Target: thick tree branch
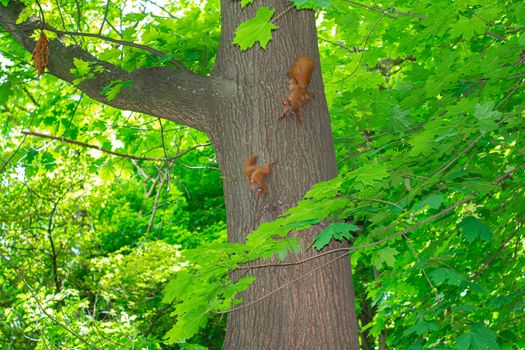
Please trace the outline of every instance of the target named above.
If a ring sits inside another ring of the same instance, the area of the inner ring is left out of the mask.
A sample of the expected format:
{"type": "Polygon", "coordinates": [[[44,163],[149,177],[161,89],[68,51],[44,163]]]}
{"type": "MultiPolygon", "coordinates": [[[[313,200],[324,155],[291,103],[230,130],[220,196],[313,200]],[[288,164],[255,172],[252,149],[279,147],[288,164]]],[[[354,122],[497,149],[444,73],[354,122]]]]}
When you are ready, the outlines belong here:
{"type": "MultiPolygon", "coordinates": [[[[95,76],[78,84],[78,88],[92,98],[102,103],[121,109],[129,110],[147,114],[182,123],[203,131],[208,131],[207,126],[211,124],[209,119],[213,112],[213,97],[218,95],[211,92],[214,79],[196,74],[188,71],[178,71],[164,67],[138,69],[130,73],[109,63],[100,61],[95,57],[83,49],[77,46],[67,46],[58,39],[49,40],[49,58],[48,69],[50,73],[65,81],[70,82],[77,78],[71,73],[71,69],[75,68],[73,59],[79,59],[104,68],[102,72],[93,72],[95,76]],[[113,81],[131,81],[131,86],[123,88],[113,100],[109,101],[100,92],[113,81]]],[[[0,26],[12,35],[25,49],[32,52],[36,43],[31,36],[36,29],[40,28],[40,21],[32,19],[16,25],[16,21],[24,7],[19,1],[10,1],[7,7],[0,5],[0,26]]]]}

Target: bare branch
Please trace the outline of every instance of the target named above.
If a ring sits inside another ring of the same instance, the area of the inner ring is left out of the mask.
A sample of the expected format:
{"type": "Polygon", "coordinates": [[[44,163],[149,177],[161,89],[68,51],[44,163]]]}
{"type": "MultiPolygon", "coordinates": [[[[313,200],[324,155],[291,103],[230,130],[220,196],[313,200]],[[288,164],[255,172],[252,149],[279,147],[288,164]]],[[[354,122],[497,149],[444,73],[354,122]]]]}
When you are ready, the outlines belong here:
{"type": "Polygon", "coordinates": [[[146,235],[150,233],[153,226],[154,221],[158,207],[159,199],[160,199],[160,195],[163,189],[165,181],[167,180],[169,172],[168,174],[162,173],[159,174],[160,178],[160,182],[157,188],[157,193],[156,193],[153,206],[152,211],[148,225],[146,232],[146,235]]]}
{"type": "Polygon", "coordinates": [[[410,13],[399,11],[396,10],[394,13],[405,16],[414,17],[422,19],[425,19],[429,17],[425,15],[422,15],[410,13]]]}
{"type": "Polygon", "coordinates": [[[86,143],[61,137],[53,136],[40,133],[32,131],[22,131],[23,135],[28,135],[55,140],[76,145],[86,148],[96,149],[96,150],[116,156],[133,160],[152,161],[172,162],[188,153],[196,148],[209,146],[211,143],[202,144],[198,144],[189,148],[173,157],[169,158],[143,157],[134,156],[116,152],[109,150],[99,146],[86,143]]]}
{"type": "MultiPolygon", "coordinates": [[[[2,174],[9,163],[14,157],[18,152],[22,146],[26,139],[27,135],[24,135],[23,139],[22,140],[18,145],[16,149],[4,163],[1,168],[0,170],[0,174],[2,174]]],[[[35,115],[34,113],[30,121],[29,126],[31,127],[33,123],[34,119],[35,115]]]]}
{"type": "Polygon", "coordinates": [[[52,210],[49,216],[47,232],[47,237],[49,241],[51,249],[51,253],[53,276],[53,280],[55,284],[55,292],[58,293],[61,291],[61,283],[58,274],[58,254],[55,245],[53,237],[53,233],[54,225],[53,220],[59,203],[63,196],[61,196],[54,202],[52,210]]]}
{"type": "MultiPolygon", "coordinates": [[[[67,35],[75,37],[76,36],[89,37],[99,39],[105,41],[110,42],[124,46],[131,47],[147,51],[157,56],[164,57],[167,55],[153,48],[144,45],[122,40],[109,37],[100,34],[92,33],[76,32],[68,31],[64,31],[56,29],[46,24],[45,29],[55,33],[58,35],[67,35]]],[[[170,59],[169,62],[173,64],[181,70],[184,71],[188,71],[183,64],[173,59],[170,59]]]]}
{"type": "Polygon", "coordinates": [[[380,13],[380,14],[388,16],[388,17],[395,18],[395,16],[387,12],[383,11],[380,9],[364,4],[354,1],[350,0],[346,0],[348,3],[365,8],[370,10],[374,12],[380,13]]]}
{"type": "Polygon", "coordinates": [[[472,279],[477,279],[492,262],[503,250],[508,242],[513,238],[518,231],[518,229],[515,229],[501,244],[497,251],[490,256],[482,265],[478,270],[473,276],[472,279]]]}
{"type": "Polygon", "coordinates": [[[102,33],[103,29],[104,26],[107,20],[108,12],[109,10],[110,0],[107,0],[105,7],[105,10],[103,20],[101,25],[99,29],[99,36],[102,33]]]}
{"type": "Polygon", "coordinates": [[[424,19],[428,18],[428,16],[398,11],[395,8],[382,10],[382,9],[375,7],[370,6],[365,4],[350,0],[346,0],[348,3],[365,8],[370,10],[381,14],[391,18],[397,18],[399,15],[419,18],[424,19]]]}
{"type": "Polygon", "coordinates": [[[500,35],[497,34],[491,31],[485,31],[485,34],[493,37],[503,41],[508,42],[508,39],[505,38],[500,35]]]}
{"type": "MultiPolygon", "coordinates": [[[[214,312],[220,314],[226,314],[243,309],[257,303],[262,300],[266,298],[287,287],[292,284],[308,275],[321,269],[344,257],[348,256],[350,252],[348,250],[346,253],[342,254],[335,258],[311,270],[284,284],[270,292],[256,299],[251,302],[247,303],[235,308],[233,308],[227,311],[221,312],[214,312]]],[[[319,255],[315,257],[319,257],[319,255]]]]}
{"type": "Polygon", "coordinates": [[[346,77],[342,79],[343,81],[355,74],[355,73],[359,68],[363,59],[364,55],[366,51],[366,47],[371,36],[376,27],[383,18],[384,16],[388,16],[388,13],[382,13],[382,14],[375,22],[367,35],[367,36],[364,42],[361,46],[365,48],[362,52],[356,65],[353,71],[348,75],[346,77]]]}
{"type": "Polygon", "coordinates": [[[419,258],[419,256],[412,243],[406,234],[402,234],[403,238],[405,239],[415,258],[418,264],[420,269],[424,275],[429,285],[437,300],[439,299],[438,292],[437,294],[437,289],[433,284],[427,274],[419,258]]]}

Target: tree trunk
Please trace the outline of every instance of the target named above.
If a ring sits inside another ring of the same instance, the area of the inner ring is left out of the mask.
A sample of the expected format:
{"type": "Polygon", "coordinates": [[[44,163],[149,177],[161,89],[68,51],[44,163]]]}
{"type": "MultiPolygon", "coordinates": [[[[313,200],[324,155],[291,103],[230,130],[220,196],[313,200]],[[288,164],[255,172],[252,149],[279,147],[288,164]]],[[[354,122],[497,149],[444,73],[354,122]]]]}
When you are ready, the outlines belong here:
{"type": "MultiPolygon", "coordinates": [[[[254,16],[260,4],[241,10],[238,2],[224,0],[222,4],[222,39],[214,74],[223,81],[221,103],[217,104],[217,118],[209,131],[222,171],[227,215],[228,237],[231,242],[244,242],[248,234],[259,226],[261,222],[274,220],[301,199],[309,188],[316,183],[336,176],[337,171],[329,117],[325,99],[320,68],[314,15],[312,11],[288,11],[278,22],[279,27],[265,51],[257,47],[244,53],[231,45],[235,29],[243,21],[254,16]],[[278,120],[282,107],[281,100],[288,95],[288,71],[298,55],[308,54],[318,62],[310,87],[315,98],[303,108],[304,123],[299,123],[292,118],[278,120]],[[257,200],[242,173],[243,162],[251,154],[256,154],[260,165],[275,158],[276,162],[267,180],[270,192],[268,196],[263,195],[257,200]]],[[[229,314],[224,349],[358,349],[357,331],[351,270],[348,258],[342,258],[312,273],[306,275],[287,287],[246,308],[229,314]]],[[[245,303],[252,302],[338,256],[328,255],[301,265],[260,269],[255,272],[256,282],[242,296],[245,303]]],[[[320,226],[311,230],[299,232],[306,245],[320,232],[320,226]]],[[[274,1],[271,5],[276,8],[276,15],[287,9],[288,2],[274,1]]],[[[289,259],[298,260],[317,253],[308,251],[289,259]]]]}

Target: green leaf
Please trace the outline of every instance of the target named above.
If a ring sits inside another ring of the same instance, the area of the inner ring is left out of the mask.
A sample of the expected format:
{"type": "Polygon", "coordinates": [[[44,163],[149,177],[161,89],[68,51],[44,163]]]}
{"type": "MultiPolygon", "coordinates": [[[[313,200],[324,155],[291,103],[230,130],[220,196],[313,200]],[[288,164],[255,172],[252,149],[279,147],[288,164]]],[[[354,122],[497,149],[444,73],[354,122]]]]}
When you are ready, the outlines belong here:
{"type": "Polygon", "coordinates": [[[275,11],[275,9],[271,9],[267,7],[260,7],[257,12],[255,17],[240,24],[236,31],[233,43],[238,45],[242,51],[249,49],[259,40],[261,48],[265,48],[271,39],[271,31],[279,27],[274,24],[269,22],[275,11]]]}
{"type": "Polygon", "coordinates": [[[487,25],[476,16],[472,16],[472,18],[468,18],[461,16],[460,17],[459,21],[452,25],[450,33],[452,38],[455,38],[461,36],[466,40],[470,40],[475,34],[483,34],[487,25]]]}
{"type": "Polygon", "coordinates": [[[75,68],[70,69],[70,73],[74,75],[77,78],[73,80],[73,84],[76,85],[80,84],[82,81],[93,78],[95,76],[94,75],[91,71],[91,66],[90,62],[84,61],[80,59],[74,57],[73,62],[75,68]]]}
{"type": "Polygon", "coordinates": [[[439,329],[438,324],[435,322],[428,322],[421,318],[418,318],[417,323],[414,325],[408,328],[404,333],[405,335],[409,335],[413,333],[415,333],[419,336],[423,335],[431,331],[434,331],[439,329]]]}
{"type": "Polygon", "coordinates": [[[10,83],[8,81],[7,83],[1,84],[0,85],[0,106],[5,104],[9,98],[12,92],[12,88],[10,83]]]}
{"type": "Polygon", "coordinates": [[[381,269],[383,264],[387,266],[391,267],[394,265],[396,258],[395,260],[395,255],[397,255],[398,251],[394,248],[389,247],[385,247],[377,251],[377,255],[374,260],[373,264],[377,269],[381,269]]]}
{"type": "Polygon", "coordinates": [[[301,230],[309,226],[319,223],[322,220],[319,218],[312,218],[314,219],[310,219],[293,222],[283,225],[280,227],[284,229],[291,228],[297,230],[301,230]]]}
{"type": "Polygon", "coordinates": [[[495,350],[500,350],[499,346],[496,340],[496,334],[492,331],[480,323],[472,324],[471,330],[472,328],[472,349],[495,350]]]}
{"type": "Polygon", "coordinates": [[[501,116],[500,112],[494,110],[494,102],[490,101],[482,104],[477,103],[474,107],[474,115],[477,119],[478,124],[480,132],[484,135],[488,132],[495,130],[497,126],[496,120],[501,116]]]}
{"type": "Polygon", "coordinates": [[[16,24],[19,24],[25,22],[32,14],[33,16],[33,9],[30,7],[32,6],[26,6],[22,11],[16,21],[16,24]]]}
{"type": "Polygon", "coordinates": [[[459,336],[456,341],[456,349],[459,350],[467,350],[470,348],[472,339],[472,333],[471,335],[470,331],[459,336]]]}
{"type": "Polygon", "coordinates": [[[478,238],[485,241],[492,241],[492,232],[483,222],[478,219],[474,217],[470,216],[463,219],[461,223],[457,226],[462,230],[462,234],[465,239],[470,243],[471,243],[478,238]]]}
{"type": "Polygon", "coordinates": [[[423,349],[423,346],[419,343],[413,343],[406,349],[409,350],[419,350],[423,349]]]}
{"type": "Polygon", "coordinates": [[[352,236],[349,231],[355,232],[360,230],[359,227],[351,223],[332,223],[326,228],[314,239],[313,244],[317,250],[321,250],[325,246],[329,244],[331,240],[336,240],[341,241],[345,239],[350,239],[352,236]]]}
{"type": "Polygon", "coordinates": [[[241,7],[243,8],[249,4],[250,4],[255,0],[241,0],[241,7]]]}
{"type": "Polygon", "coordinates": [[[287,255],[290,253],[298,254],[301,250],[301,246],[297,240],[284,240],[286,241],[282,241],[281,240],[280,245],[284,247],[276,251],[276,255],[280,261],[284,261],[287,255]]]}
{"type": "Polygon", "coordinates": [[[315,184],[310,190],[306,193],[305,198],[333,198],[338,192],[341,184],[343,180],[341,176],[338,176],[333,179],[315,184]]]}
{"type": "Polygon", "coordinates": [[[431,278],[438,286],[448,281],[446,284],[455,286],[459,286],[463,279],[457,272],[449,268],[439,268],[429,273],[431,278]]]}
{"type": "Polygon", "coordinates": [[[441,206],[444,200],[445,199],[443,195],[437,194],[431,194],[424,199],[420,202],[418,203],[414,209],[415,211],[419,211],[427,206],[431,208],[432,209],[439,209],[441,206]]]}
{"type": "Polygon", "coordinates": [[[76,69],[75,74],[75,76],[82,76],[88,74],[90,71],[91,70],[89,62],[83,60],[78,58],[74,58],[73,61],[73,63],[76,69]]]}
{"type": "Polygon", "coordinates": [[[376,183],[381,181],[389,176],[388,172],[388,168],[384,165],[377,162],[377,160],[374,160],[363,166],[355,170],[348,174],[348,178],[355,178],[355,183],[359,183],[365,186],[377,187],[378,183],[376,183]]]}
{"type": "Polygon", "coordinates": [[[171,344],[190,338],[197,333],[199,329],[204,327],[207,323],[208,317],[206,310],[206,305],[201,305],[194,307],[191,312],[184,313],[184,317],[177,317],[177,321],[173,327],[166,335],[166,343],[171,344]]]}
{"type": "Polygon", "coordinates": [[[52,170],[55,168],[56,164],[56,160],[54,156],[49,152],[45,151],[41,156],[41,160],[46,170],[52,170]]]}
{"type": "Polygon", "coordinates": [[[390,122],[391,126],[395,132],[400,133],[411,127],[413,124],[407,117],[410,113],[410,111],[408,110],[401,109],[399,105],[397,105],[392,109],[391,116],[391,120],[390,122]]]}
{"type": "Polygon", "coordinates": [[[117,81],[112,81],[109,85],[105,86],[101,91],[99,95],[106,96],[107,100],[111,101],[119,94],[122,89],[122,88],[131,86],[132,83],[130,79],[129,81],[115,80],[117,81]]]}
{"type": "Polygon", "coordinates": [[[291,1],[293,2],[297,9],[326,9],[331,7],[332,6],[330,1],[326,0],[295,0],[291,1]]]}

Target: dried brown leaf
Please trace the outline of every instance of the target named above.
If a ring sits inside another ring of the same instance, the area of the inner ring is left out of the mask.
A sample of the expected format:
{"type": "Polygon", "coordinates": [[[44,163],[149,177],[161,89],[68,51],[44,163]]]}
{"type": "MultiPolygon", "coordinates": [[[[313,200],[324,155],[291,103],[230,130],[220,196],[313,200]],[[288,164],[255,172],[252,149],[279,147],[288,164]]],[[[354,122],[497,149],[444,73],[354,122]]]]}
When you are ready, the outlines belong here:
{"type": "Polygon", "coordinates": [[[34,49],[33,54],[32,53],[35,66],[38,72],[38,77],[44,74],[46,68],[48,63],[49,50],[48,45],[48,39],[43,31],[42,31],[34,49]]]}

